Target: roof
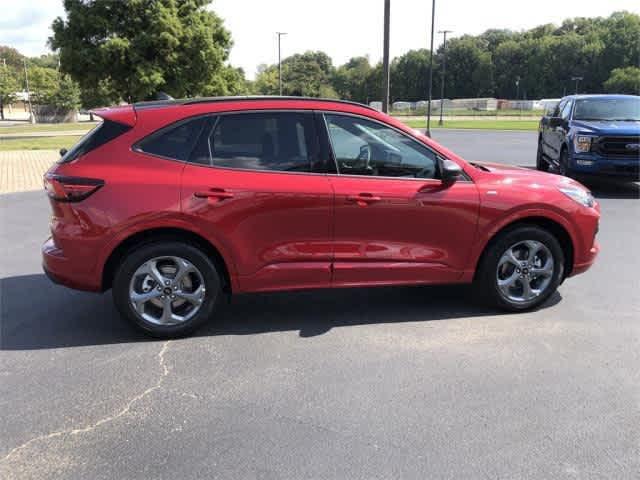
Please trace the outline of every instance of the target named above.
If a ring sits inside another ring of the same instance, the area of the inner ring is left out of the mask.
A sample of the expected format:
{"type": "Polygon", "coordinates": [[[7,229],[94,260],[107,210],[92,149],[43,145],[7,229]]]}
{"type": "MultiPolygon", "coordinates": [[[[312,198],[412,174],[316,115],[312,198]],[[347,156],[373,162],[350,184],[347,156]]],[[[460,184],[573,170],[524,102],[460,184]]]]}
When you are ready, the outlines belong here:
{"type": "Polygon", "coordinates": [[[319,101],[333,103],[353,105],[365,108],[369,110],[376,110],[369,106],[356,102],[344,100],[320,98],[295,96],[222,96],[220,97],[208,97],[184,99],[148,101],[134,103],[133,105],[136,110],[184,105],[188,105],[223,102],[244,101],[263,101],[267,100],[272,101],[319,101]]]}
{"type": "Polygon", "coordinates": [[[640,98],[636,95],[622,94],[575,94],[573,95],[569,95],[563,98],[583,99],[594,98],[600,98],[604,97],[609,98],[640,98]]]}

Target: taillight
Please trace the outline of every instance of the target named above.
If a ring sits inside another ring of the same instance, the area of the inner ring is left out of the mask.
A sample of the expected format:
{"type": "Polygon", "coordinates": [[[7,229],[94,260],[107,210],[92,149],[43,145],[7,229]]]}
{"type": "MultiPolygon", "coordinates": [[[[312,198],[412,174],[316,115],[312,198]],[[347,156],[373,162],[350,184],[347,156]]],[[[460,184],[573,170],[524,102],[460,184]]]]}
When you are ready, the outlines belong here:
{"type": "Polygon", "coordinates": [[[77,202],[85,199],[94,193],[104,185],[104,181],[99,179],[63,176],[54,174],[46,174],[44,178],[44,187],[49,197],[57,201],[66,202],[77,202]]]}

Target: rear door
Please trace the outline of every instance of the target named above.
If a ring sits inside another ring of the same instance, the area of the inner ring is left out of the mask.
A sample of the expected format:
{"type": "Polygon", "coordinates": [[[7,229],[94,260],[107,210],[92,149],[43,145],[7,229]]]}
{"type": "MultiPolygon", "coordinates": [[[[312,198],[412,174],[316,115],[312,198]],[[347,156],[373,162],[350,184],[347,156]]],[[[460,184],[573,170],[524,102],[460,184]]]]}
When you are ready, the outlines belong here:
{"type": "Polygon", "coordinates": [[[467,178],[451,184],[444,184],[439,178],[438,154],[404,133],[383,124],[358,116],[328,113],[324,117],[338,171],[338,175],[329,175],[335,194],[334,247],[334,268],[333,281],[335,285],[350,285],[454,282],[459,279],[468,259],[470,248],[475,236],[479,202],[477,187],[467,178]]]}
{"type": "Polygon", "coordinates": [[[183,172],[181,206],[187,221],[232,258],[239,288],[244,291],[325,287],[330,285],[331,248],[330,233],[333,202],[333,192],[319,159],[319,145],[312,112],[300,111],[261,111],[222,114],[208,118],[183,172]]]}

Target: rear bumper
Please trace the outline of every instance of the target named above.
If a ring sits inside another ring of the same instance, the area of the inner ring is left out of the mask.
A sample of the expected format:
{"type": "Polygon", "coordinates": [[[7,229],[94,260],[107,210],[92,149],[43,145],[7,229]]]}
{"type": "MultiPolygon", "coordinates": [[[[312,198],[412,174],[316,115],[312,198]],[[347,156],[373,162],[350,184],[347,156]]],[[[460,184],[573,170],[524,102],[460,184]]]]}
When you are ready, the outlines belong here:
{"type": "Polygon", "coordinates": [[[50,238],[42,245],[42,264],[44,272],[51,281],[73,289],[97,292],[101,291],[101,282],[92,275],[88,274],[77,266],[72,260],[66,257],[62,249],[56,246],[52,238],[50,238]]]}

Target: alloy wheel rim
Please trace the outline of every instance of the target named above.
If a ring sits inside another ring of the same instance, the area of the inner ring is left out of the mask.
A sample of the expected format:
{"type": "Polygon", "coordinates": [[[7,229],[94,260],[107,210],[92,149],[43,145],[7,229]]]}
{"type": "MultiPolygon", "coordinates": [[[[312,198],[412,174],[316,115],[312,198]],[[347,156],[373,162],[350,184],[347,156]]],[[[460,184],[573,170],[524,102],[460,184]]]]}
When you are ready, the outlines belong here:
{"type": "Polygon", "coordinates": [[[198,268],[186,259],[176,256],[153,257],[145,262],[136,270],[131,279],[129,287],[129,297],[132,307],[140,317],[146,321],[155,325],[166,326],[178,325],[188,321],[198,313],[204,301],[206,292],[204,278],[198,268]]]}
{"type": "Polygon", "coordinates": [[[496,274],[497,285],[500,293],[507,300],[514,303],[528,303],[541,295],[549,288],[554,274],[554,258],[548,247],[541,242],[533,240],[525,240],[517,243],[508,248],[499,259],[496,274]]]}

